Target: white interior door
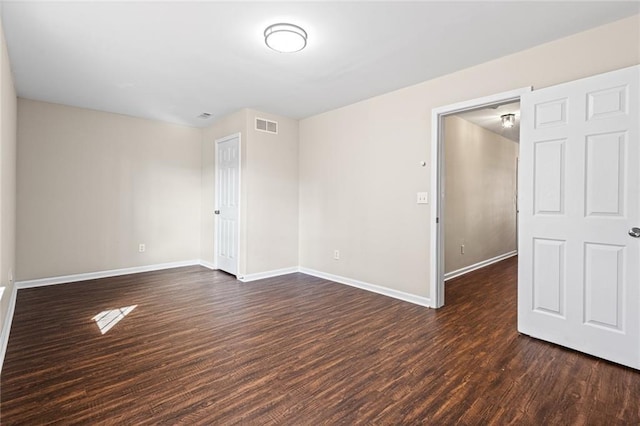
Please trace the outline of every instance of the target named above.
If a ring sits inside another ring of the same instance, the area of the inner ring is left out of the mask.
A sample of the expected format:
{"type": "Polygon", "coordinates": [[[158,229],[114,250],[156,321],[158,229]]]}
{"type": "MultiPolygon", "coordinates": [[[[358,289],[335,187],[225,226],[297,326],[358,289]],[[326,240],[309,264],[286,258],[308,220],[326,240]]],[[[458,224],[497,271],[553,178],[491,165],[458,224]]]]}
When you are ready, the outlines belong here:
{"type": "Polygon", "coordinates": [[[216,141],[216,211],[216,229],[215,240],[217,269],[236,275],[238,271],[239,210],[240,190],[240,141],[238,135],[216,141]]]}
{"type": "Polygon", "coordinates": [[[520,332],[635,368],[640,368],[640,239],[632,236],[629,230],[640,225],[640,156],[639,127],[640,67],[636,66],[532,92],[522,96],[520,167],[520,224],[518,302],[518,328],[520,332]]]}

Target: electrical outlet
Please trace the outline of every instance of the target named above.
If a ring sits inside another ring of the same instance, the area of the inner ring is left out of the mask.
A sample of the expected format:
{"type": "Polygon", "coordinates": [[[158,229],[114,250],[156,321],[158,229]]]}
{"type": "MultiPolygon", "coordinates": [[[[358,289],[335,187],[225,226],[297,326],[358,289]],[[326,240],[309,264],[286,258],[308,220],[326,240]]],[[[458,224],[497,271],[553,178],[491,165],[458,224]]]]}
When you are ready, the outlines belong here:
{"type": "Polygon", "coordinates": [[[13,283],[14,279],[13,272],[12,268],[9,268],[8,273],[8,279],[9,283],[13,283]]]}
{"type": "Polygon", "coordinates": [[[465,253],[465,246],[463,243],[460,247],[460,251],[463,256],[465,253]]]}
{"type": "Polygon", "coordinates": [[[141,253],[146,251],[146,245],[144,243],[140,243],[142,244],[139,244],[139,252],[141,253]]]}
{"type": "Polygon", "coordinates": [[[428,204],[428,192],[418,192],[417,195],[417,204],[428,204]]]}
{"type": "Polygon", "coordinates": [[[334,249],[334,260],[339,260],[340,258],[340,251],[336,249],[335,251],[334,249]]]}

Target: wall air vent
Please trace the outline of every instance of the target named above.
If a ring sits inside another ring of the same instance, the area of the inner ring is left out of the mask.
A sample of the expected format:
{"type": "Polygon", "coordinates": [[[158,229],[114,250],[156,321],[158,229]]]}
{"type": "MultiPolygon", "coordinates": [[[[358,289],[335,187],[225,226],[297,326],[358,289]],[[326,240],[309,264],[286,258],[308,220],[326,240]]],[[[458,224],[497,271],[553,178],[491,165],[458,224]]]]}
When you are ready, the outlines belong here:
{"type": "Polygon", "coordinates": [[[255,128],[256,130],[274,134],[278,134],[278,123],[274,121],[256,117],[255,122],[255,128]]]}

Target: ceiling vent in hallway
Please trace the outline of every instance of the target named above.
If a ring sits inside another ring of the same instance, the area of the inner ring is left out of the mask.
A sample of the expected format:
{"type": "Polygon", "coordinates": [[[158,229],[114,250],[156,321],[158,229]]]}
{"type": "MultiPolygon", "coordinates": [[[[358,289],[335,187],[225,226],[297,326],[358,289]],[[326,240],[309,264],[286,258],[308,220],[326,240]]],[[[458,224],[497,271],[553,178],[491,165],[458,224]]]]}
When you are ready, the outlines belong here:
{"type": "Polygon", "coordinates": [[[256,117],[255,122],[255,128],[256,130],[274,134],[278,134],[278,123],[274,121],[256,117]]]}

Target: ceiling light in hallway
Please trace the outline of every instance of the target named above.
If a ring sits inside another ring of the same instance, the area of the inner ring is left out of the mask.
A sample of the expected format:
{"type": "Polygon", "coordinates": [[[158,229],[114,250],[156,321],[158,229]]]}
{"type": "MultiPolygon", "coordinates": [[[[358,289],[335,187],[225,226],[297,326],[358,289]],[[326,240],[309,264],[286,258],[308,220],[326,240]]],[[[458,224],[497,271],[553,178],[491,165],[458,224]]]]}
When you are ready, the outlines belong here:
{"type": "Polygon", "coordinates": [[[510,128],[514,127],[515,123],[515,114],[510,113],[508,114],[501,115],[502,125],[503,128],[510,128]]]}

